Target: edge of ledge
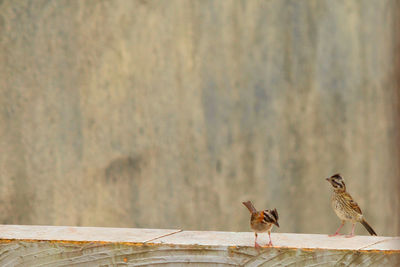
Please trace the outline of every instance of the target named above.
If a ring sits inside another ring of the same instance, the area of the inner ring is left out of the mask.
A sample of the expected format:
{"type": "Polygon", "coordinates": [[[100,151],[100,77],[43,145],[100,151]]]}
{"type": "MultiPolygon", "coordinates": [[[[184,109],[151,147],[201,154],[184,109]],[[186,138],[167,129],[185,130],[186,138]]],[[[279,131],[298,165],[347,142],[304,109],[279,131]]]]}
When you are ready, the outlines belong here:
{"type": "MultiPolygon", "coordinates": [[[[19,225],[0,225],[0,243],[15,241],[38,242],[57,242],[80,243],[120,243],[128,245],[166,245],[200,247],[204,246],[211,247],[253,247],[254,241],[254,233],[250,232],[194,231],[186,231],[179,229],[161,229],[127,228],[89,227],[55,226],[19,225]]],[[[274,246],[271,248],[282,249],[325,250],[353,250],[371,252],[400,253],[400,237],[392,237],[356,236],[352,238],[336,237],[328,237],[327,235],[315,234],[273,233],[271,235],[274,246]]],[[[258,240],[261,245],[265,245],[268,240],[267,234],[260,234],[258,240]]]]}

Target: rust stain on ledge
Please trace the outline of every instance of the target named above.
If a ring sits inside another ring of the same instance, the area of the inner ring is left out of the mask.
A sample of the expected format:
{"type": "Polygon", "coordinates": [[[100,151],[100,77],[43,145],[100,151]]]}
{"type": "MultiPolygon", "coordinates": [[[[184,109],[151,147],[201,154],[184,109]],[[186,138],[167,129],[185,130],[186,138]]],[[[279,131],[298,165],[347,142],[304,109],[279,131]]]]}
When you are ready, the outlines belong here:
{"type": "MultiPolygon", "coordinates": [[[[226,247],[227,251],[233,253],[238,250],[245,249],[255,249],[252,245],[246,246],[230,246],[212,245],[190,244],[177,244],[165,242],[166,243],[160,242],[156,243],[148,241],[142,242],[131,242],[109,241],[86,241],[64,240],[57,240],[35,239],[0,239],[0,243],[13,243],[17,242],[38,243],[63,244],[71,244],[79,246],[83,246],[91,244],[104,245],[121,245],[137,247],[160,247],[164,246],[180,248],[187,249],[201,249],[205,250],[226,247]]],[[[396,249],[387,249],[383,250],[373,249],[365,250],[367,249],[354,249],[310,248],[303,248],[284,246],[274,246],[270,247],[262,247],[258,250],[265,251],[274,249],[279,250],[288,250],[308,252],[323,251],[328,250],[332,251],[336,251],[347,252],[352,251],[364,253],[400,254],[400,250],[396,249]]],[[[150,241],[159,239],[160,238],[155,238],[150,241]]]]}
{"type": "MultiPolygon", "coordinates": [[[[64,240],[56,240],[36,239],[0,239],[0,243],[24,242],[31,243],[49,243],[53,244],[54,243],[58,243],[80,245],[96,244],[107,245],[115,245],[115,244],[131,246],[149,246],[149,244],[145,242],[123,242],[103,241],[84,241],[64,240]]],[[[158,246],[160,244],[154,244],[154,246],[158,246]]]]}

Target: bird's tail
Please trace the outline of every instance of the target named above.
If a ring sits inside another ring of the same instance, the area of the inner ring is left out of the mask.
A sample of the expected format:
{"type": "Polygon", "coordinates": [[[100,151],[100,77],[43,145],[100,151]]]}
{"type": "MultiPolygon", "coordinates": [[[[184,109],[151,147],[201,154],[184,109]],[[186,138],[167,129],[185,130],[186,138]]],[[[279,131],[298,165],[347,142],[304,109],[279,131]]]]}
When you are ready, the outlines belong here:
{"type": "Polygon", "coordinates": [[[363,219],[362,218],[361,223],[367,230],[371,235],[376,235],[374,236],[378,235],[376,233],[368,223],[363,219]]]}
{"type": "Polygon", "coordinates": [[[255,213],[256,211],[256,210],[251,201],[245,201],[247,202],[242,202],[248,209],[250,212],[251,213],[255,213]]]}

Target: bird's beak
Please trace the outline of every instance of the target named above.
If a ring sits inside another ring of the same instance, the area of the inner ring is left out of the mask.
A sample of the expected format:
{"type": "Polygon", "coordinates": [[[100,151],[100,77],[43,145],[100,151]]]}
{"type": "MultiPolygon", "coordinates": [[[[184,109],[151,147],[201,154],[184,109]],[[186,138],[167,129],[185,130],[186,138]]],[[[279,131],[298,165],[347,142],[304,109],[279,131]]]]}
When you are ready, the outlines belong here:
{"type": "Polygon", "coordinates": [[[273,223],[278,227],[279,227],[279,223],[277,222],[273,223]]]}
{"type": "Polygon", "coordinates": [[[329,183],[330,179],[330,178],[326,178],[326,179],[329,183]]]}

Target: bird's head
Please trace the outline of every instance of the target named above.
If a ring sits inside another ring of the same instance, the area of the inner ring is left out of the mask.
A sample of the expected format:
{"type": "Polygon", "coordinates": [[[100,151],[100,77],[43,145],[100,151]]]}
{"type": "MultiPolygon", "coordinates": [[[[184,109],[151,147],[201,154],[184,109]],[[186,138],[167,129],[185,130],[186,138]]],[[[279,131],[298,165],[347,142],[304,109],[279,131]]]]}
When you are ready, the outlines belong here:
{"type": "Polygon", "coordinates": [[[346,191],[346,187],[343,179],[340,174],[335,174],[330,177],[325,179],[333,186],[333,187],[335,191],[346,191]]]}

